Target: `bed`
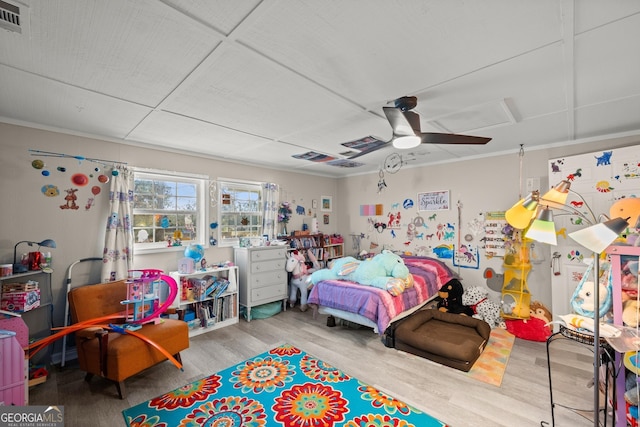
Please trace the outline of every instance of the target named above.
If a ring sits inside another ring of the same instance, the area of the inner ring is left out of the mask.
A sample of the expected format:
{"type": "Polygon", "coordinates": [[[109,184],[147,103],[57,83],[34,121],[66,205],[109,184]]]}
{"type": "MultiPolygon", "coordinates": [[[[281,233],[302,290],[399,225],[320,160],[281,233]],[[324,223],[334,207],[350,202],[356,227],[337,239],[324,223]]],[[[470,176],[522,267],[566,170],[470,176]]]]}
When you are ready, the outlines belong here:
{"type": "Polygon", "coordinates": [[[395,297],[385,290],[344,280],[327,280],[319,282],[311,289],[307,302],[313,307],[316,312],[333,316],[351,322],[372,328],[378,334],[382,335],[393,321],[403,317],[418,309],[436,297],[441,286],[457,276],[446,264],[436,258],[413,256],[403,256],[405,264],[414,278],[414,286],[395,297]]]}

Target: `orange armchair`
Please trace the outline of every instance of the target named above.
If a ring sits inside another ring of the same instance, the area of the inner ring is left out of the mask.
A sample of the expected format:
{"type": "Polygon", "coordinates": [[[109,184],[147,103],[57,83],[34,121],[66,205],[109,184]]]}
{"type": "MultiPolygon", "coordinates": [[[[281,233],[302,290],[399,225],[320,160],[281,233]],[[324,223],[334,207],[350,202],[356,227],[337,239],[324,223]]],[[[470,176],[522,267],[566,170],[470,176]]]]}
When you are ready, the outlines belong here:
{"type": "MultiPolygon", "coordinates": [[[[119,396],[122,400],[126,396],[124,380],[168,358],[161,352],[141,339],[132,335],[110,332],[98,326],[85,328],[76,333],[76,345],[80,368],[86,372],[85,380],[90,381],[94,374],[115,382],[119,396]]],[[[68,298],[72,322],[76,323],[122,312],[125,308],[120,302],[126,299],[127,285],[125,280],[84,286],[72,289],[68,294],[68,298]]],[[[179,320],[165,319],[160,323],[156,324],[151,323],[143,325],[136,333],[140,334],[157,344],[178,360],[181,361],[179,352],[189,347],[189,335],[187,323],[179,320]]],[[[122,321],[112,321],[108,323],[119,323],[122,321]]]]}

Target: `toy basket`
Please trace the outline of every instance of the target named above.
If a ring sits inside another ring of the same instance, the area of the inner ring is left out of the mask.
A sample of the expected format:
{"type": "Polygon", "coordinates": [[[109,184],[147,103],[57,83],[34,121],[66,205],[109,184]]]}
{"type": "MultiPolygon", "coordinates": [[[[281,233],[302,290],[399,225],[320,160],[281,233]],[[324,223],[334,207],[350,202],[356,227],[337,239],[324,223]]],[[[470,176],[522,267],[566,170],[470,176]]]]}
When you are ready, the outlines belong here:
{"type": "MultiPolygon", "coordinates": [[[[594,341],[594,335],[587,332],[583,332],[572,329],[567,327],[563,325],[559,325],[559,332],[564,336],[575,341],[579,342],[583,344],[593,345],[594,341]]],[[[599,337],[599,341],[600,345],[604,345],[608,347],[609,345],[605,337],[599,337]]]]}

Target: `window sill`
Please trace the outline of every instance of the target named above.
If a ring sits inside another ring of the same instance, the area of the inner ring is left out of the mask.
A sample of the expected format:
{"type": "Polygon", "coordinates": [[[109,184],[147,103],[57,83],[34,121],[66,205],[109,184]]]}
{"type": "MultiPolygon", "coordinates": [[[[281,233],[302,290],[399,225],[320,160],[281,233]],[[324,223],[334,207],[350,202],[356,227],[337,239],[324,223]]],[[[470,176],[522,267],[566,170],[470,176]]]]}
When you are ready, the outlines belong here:
{"type": "MultiPolygon", "coordinates": [[[[175,246],[167,247],[169,246],[159,247],[137,248],[134,245],[134,255],[140,255],[161,253],[176,252],[183,252],[189,246],[187,244],[180,246],[175,246]]],[[[201,244],[205,250],[209,248],[209,245],[201,244]]]]}

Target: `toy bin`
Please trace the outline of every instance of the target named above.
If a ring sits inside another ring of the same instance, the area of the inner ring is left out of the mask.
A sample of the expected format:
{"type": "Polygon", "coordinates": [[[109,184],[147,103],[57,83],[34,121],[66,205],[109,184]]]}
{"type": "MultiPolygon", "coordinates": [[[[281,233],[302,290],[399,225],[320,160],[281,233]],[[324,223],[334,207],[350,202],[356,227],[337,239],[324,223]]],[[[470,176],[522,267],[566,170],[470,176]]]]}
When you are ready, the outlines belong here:
{"type": "Polygon", "coordinates": [[[530,309],[531,295],[526,283],[527,276],[531,268],[531,264],[511,265],[503,264],[504,274],[504,279],[502,291],[502,305],[501,316],[506,319],[528,319],[530,316],[530,309]]]}
{"type": "Polygon", "coordinates": [[[0,309],[15,312],[24,312],[40,307],[40,290],[37,283],[33,282],[31,283],[16,283],[4,284],[2,290],[2,296],[0,302],[0,309]]]}

